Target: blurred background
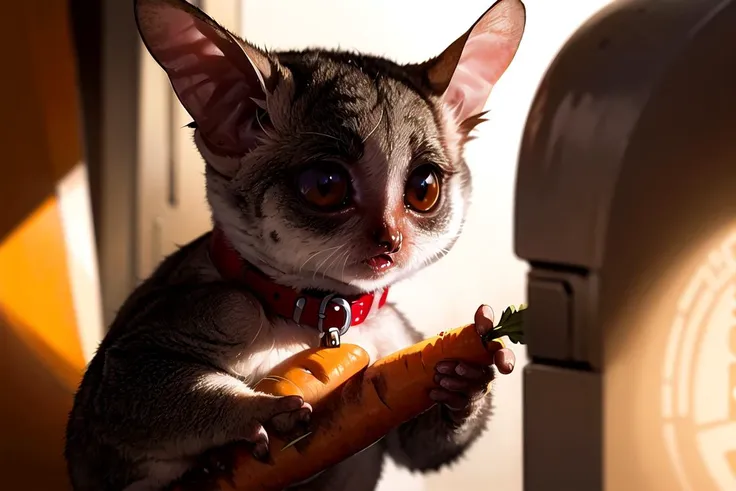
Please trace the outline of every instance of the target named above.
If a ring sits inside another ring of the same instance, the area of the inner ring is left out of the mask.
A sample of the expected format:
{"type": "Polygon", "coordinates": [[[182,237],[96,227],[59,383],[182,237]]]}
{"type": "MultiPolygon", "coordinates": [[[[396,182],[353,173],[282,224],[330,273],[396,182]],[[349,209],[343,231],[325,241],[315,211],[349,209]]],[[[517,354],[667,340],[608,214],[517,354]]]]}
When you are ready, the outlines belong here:
{"type": "MultiPolygon", "coordinates": [[[[165,255],[209,229],[210,221],[204,193],[203,165],[184,126],[190,120],[174,97],[164,73],[143,50],[132,17],[132,0],[27,0],[3,4],[4,75],[0,79],[0,94],[5,95],[0,141],[6,153],[0,164],[0,325],[0,446],[3,489],[68,490],[62,453],[64,425],[76,385],[118,307],[140,280],[147,277],[165,255]]],[[[427,335],[469,322],[478,304],[489,303],[498,312],[507,305],[524,302],[526,265],[512,251],[513,194],[517,155],[523,128],[534,93],[548,65],[568,37],[609,0],[527,0],[527,28],[517,56],[489,99],[490,120],[478,129],[478,138],[469,144],[465,152],[478,189],[465,234],[447,258],[393,292],[393,299],[427,335]],[[447,292],[425,304],[420,298],[444,284],[447,292]]],[[[275,49],[320,46],[349,48],[385,56],[401,62],[418,62],[435,55],[466,30],[490,4],[491,0],[436,1],[282,0],[200,0],[196,3],[221,23],[256,44],[275,49]]],[[[495,490],[522,490],[521,362],[513,374],[499,380],[495,388],[496,412],[490,429],[466,459],[449,470],[421,479],[389,467],[382,489],[482,489],[492,480],[495,490]]],[[[524,349],[515,350],[520,361],[525,359],[524,349]]]]}

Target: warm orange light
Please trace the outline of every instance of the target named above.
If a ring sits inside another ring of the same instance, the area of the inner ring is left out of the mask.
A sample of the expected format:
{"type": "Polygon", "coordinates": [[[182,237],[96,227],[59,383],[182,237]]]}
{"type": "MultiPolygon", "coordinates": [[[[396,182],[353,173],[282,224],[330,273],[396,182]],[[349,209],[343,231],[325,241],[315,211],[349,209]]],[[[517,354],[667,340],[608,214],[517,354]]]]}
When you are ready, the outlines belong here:
{"type": "Polygon", "coordinates": [[[0,244],[0,309],[4,312],[17,335],[39,354],[38,358],[69,387],[75,388],[85,365],[78,335],[66,260],[64,237],[56,197],[51,197],[43,203],[0,244]],[[80,372],[75,376],[69,373],[69,366],[80,372]],[[50,349],[55,356],[44,356],[50,349]],[[60,361],[65,366],[58,366],[60,361]]]}

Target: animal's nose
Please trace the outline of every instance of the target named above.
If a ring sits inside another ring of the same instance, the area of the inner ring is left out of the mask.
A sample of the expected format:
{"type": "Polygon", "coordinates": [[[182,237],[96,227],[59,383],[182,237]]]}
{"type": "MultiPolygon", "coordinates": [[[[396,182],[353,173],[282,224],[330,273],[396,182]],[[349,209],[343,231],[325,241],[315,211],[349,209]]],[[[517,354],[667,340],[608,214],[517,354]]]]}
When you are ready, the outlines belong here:
{"type": "Polygon", "coordinates": [[[384,250],[385,253],[392,254],[397,253],[401,249],[403,238],[401,231],[394,227],[385,224],[378,228],[375,232],[374,238],[379,247],[384,250]]]}

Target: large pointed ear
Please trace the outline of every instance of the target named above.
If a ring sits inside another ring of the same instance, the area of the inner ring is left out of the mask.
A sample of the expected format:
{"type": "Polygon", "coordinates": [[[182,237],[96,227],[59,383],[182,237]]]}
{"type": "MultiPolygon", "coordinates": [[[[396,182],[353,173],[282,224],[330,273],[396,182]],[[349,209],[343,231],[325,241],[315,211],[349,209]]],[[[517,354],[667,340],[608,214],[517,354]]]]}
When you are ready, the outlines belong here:
{"type": "Polygon", "coordinates": [[[148,51],[165,71],[179,100],[194,120],[208,149],[216,155],[234,157],[243,155],[255,145],[258,134],[257,111],[263,105],[268,91],[272,89],[276,72],[266,54],[239,40],[201,11],[183,0],[135,0],[135,13],[139,32],[148,51]]]}
{"type": "Polygon", "coordinates": [[[442,97],[442,102],[451,112],[459,124],[481,113],[493,87],[508,67],[516,53],[524,31],[526,15],[524,6],[520,0],[499,0],[475,22],[471,28],[448,47],[437,57],[419,65],[424,83],[434,94],[442,97]]]}

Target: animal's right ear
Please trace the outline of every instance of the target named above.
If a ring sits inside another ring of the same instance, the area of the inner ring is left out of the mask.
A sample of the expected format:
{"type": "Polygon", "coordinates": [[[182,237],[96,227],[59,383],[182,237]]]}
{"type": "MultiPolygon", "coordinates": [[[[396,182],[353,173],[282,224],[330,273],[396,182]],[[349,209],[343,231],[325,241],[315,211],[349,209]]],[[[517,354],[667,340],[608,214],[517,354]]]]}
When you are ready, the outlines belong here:
{"type": "Polygon", "coordinates": [[[165,71],[178,98],[195,122],[207,147],[213,154],[224,157],[240,157],[254,147],[260,134],[257,111],[265,106],[266,96],[273,88],[277,71],[266,54],[238,39],[200,10],[183,0],[135,0],[135,14],[139,32],[148,51],[165,71]]]}
{"type": "Polygon", "coordinates": [[[420,65],[415,65],[411,68],[419,71],[425,84],[436,96],[441,96],[443,105],[456,119],[458,124],[473,119],[481,113],[492,89],[510,64],[517,51],[525,28],[526,18],[525,8],[521,0],[495,0],[493,5],[476,21],[468,31],[457,39],[438,56],[420,65]]]}

